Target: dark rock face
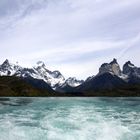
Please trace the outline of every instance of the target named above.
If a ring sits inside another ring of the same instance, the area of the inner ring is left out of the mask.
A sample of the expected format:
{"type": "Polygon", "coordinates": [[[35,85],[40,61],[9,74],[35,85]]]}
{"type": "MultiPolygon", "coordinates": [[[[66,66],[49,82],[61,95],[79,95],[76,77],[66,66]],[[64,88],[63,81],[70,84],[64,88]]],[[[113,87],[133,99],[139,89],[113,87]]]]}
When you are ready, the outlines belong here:
{"type": "Polygon", "coordinates": [[[132,73],[133,73],[135,67],[134,64],[133,64],[129,61],[127,62],[123,65],[123,73],[129,75],[132,73]]]}
{"type": "Polygon", "coordinates": [[[12,68],[10,66],[8,59],[7,61],[7,59],[2,63],[4,64],[0,65],[0,71],[4,72],[5,71],[9,72],[7,71],[12,68]]]}
{"type": "Polygon", "coordinates": [[[108,72],[118,76],[122,75],[121,74],[121,70],[119,64],[118,64],[116,59],[113,59],[113,61],[109,63],[106,63],[102,64],[100,68],[99,69],[99,74],[103,74],[108,72]]]}
{"type": "Polygon", "coordinates": [[[45,82],[43,80],[35,79],[31,77],[26,77],[28,78],[23,78],[25,81],[34,87],[41,90],[42,88],[42,90],[46,90],[50,92],[53,92],[52,88],[45,82]]]}
{"type": "Polygon", "coordinates": [[[83,91],[94,91],[98,90],[111,89],[116,88],[122,86],[123,86],[127,83],[120,78],[115,75],[113,75],[109,73],[104,73],[104,74],[96,76],[90,80],[83,84],[78,87],[78,90],[82,92],[83,91]]]}
{"type": "Polygon", "coordinates": [[[129,61],[125,63],[123,67],[123,73],[129,76],[133,76],[131,75],[135,76],[134,75],[137,77],[139,77],[140,75],[140,68],[137,67],[129,61]]]}
{"type": "Polygon", "coordinates": [[[34,74],[36,74],[35,70],[33,69],[26,68],[22,68],[22,69],[17,70],[14,75],[20,77],[29,77],[34,74]]]}

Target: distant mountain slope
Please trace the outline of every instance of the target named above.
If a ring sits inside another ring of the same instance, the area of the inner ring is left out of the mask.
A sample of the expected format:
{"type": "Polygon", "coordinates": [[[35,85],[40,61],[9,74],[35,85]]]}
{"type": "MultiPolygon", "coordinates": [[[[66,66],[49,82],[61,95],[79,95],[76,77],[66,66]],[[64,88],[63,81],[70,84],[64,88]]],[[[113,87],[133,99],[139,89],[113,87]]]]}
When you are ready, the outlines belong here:
{"type": "Polygon", "coordinates": [[[94,77],[88,81],[79,86],[77,89],[82,92],[87,91],[98,91],[107,89],[111,89],[126,85],[126,82],[124,81],[120,78],[115,75],[112,75],[111,73],[105,72],[107,73],[104,73],[100,75],[98,75],[94,77]]]}
{"type": "Polygon", "coordinates": [[[29,80],[11,76],[10,77],[8,76],[1,76],[0,79],[0,96],[50,96],[54,94],[54,92],[49,86],[43,87],[45,88],[40,87],[38,87],[34,84],[37,83],[39,84],[39,86],[42,84],[42,81],[34,80],[33,83],[29,80]]]}
{"type": "Polygon", "coordinates": [[[73,92],[75,89],[77,87],[83,83],[85,82],[82,80],[78,80],[74,77],[72,78],[68,78],[65,82],[65,83],[60,86],[56,87],[56,89],[55,90],[59,92],[73,92]]]}

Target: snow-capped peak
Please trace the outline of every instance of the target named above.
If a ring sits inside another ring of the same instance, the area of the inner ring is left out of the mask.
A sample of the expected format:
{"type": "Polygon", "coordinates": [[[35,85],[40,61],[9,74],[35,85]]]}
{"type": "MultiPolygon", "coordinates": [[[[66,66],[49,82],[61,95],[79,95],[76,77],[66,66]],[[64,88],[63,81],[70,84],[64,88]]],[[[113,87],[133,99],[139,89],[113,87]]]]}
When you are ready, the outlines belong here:
{"type": "Polygon", "coordinates": [[[65,83],[70,86],[72,87],[76,87],[80,85],[85,81],[81,80],[77,80],[76,77],[71,77],[67,79],[65,83]]]}
{"type": "Polygon", "coordinates": [[[65,79],[62,74],[58,71],[52,71],[48,70],[45,64],[43,63],[45,62],[39,61],[38,61],[35,67],[34,68],[34,69],[36,73],[36,75],[34,75],[34,78],[41,79],[45,81],[47,83],[53,88],[57,87],[55,86],[58,85],[56,86],[62,85],[65,81],[65,79]]]}
{"type": "Polygon", "coordinates": [[[124,66],[125,68],[125,66],[133,68],[136,66],[130,62],[132,61],[129,61],[125,63],[124,66]]]}
{"type": "Polygon", "coordinates": [[[45,63],[43,61],[39,61],[35,64],[38,64],[35,66],[40,67],[45,67],[45,63]]]}
{"type": "Polygon", "coordinates": [[[20,67],[17,63],[16,65],[11,63],[10,63],[8,59],[6,59],[2,64],[1,66],[0,64],[0,76],[13,76],[24,77],[28,78],[26,77],[31,77],[36,79],[40,79],[43,80],[53,88],[57,85],[58,86],[59,86],[65,83],[65,79],[62,74],[58,71],[51,71],[47,69],[44,63],[45,62],[39,61],[35,64],[37,65],[32,68],[28,68],[20,67]]]}
{"type": "Polygon", "coordinates": [[[17,70],[19,70],[21,67],[17,65],[10,63],[8,59],[6,59],[0,66],[0,75],[3,76],[8,76],[6,75],[10,76],[15,74],[17,70]]]}

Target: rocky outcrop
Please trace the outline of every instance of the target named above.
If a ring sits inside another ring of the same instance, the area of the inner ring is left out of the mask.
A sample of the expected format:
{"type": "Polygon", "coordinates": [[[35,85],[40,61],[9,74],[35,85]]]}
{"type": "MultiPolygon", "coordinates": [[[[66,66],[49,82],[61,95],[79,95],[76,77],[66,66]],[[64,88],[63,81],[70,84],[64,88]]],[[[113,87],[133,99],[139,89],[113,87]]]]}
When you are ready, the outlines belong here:
{"type": "Polygon", "coordinates": [[[123,65],[123,73],[129,76],[133,76],[131,75],[138,77],[140,77],[140,68],[137,67],[129,61],[127,62],[123,65]]]}
{"type": "Polygon", "coordinates": [[[102,64],[100,68],[99,69],[99,75],[103,74],[108,72],[109,73],[113,74],[117,76],[120,76],[121,74],[121,70],[119,64],[118,64],[116,59],[113,59],[113,61],[109,63],[106,63],[102,64]]]}

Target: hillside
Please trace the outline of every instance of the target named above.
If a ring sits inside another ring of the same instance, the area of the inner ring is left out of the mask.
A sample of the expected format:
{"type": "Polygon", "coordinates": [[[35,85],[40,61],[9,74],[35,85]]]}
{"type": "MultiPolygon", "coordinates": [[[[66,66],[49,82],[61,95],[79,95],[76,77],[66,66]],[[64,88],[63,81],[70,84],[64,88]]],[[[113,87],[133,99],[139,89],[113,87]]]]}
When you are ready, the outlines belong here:
{"type": "Polygon", "coordinates": [[[45,89],[38,88],[34,86],[28,82],[24,79],[16,77],[6,76],[1,76],[0,79],[0,96],[49,96],[54,94],[53,91],[48,90],[44,88],[45,89]]]}

